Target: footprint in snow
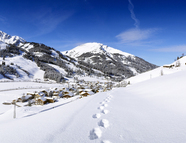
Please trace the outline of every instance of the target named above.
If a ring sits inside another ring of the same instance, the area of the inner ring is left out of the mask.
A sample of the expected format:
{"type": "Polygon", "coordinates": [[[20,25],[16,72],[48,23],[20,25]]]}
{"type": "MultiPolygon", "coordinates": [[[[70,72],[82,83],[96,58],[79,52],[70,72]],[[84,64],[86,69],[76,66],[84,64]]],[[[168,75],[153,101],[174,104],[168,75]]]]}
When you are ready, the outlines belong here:
{"type": "Polygon", "coordinates": [[[108,104],[104,104],[101,106],[108,107],[108,104]]]}
{"type": "Polygon", "coordinates": [[[100,143],[111,143],[111,142],[107,140],[104,140],[100,143]]]}
{"type": "Polygon", "coordinates": [[[99,138],[102,136],[102,132],[100,128],[98,127],[95,128],[90,131],[89,139],[92,140],[99,138]]]}
{"type": "Polygon", "coordinates": [[[105,99],[105,102],[110,102],[109,99],[105,99]]]}
{"type": "Polygon", "coordinates": [[[103,119],[97,124],[100,126],[105,128],[109,127],[109,121],[107,119],[103,119]]]}
{"type": "Polygon", "coordinates": [[[104,108],[104,106],[100,106],[99,108],[98,106],[98,109],[103,110],[104,108]]]}
{"type": "Polygon", "coordinates": [[[108,114],[109,110],[102,110],[101,112],[104,114],[108,114]]]}
{"type": "Polygon", "coordinates": [[[106,100],[111,100],[112,98],[111,97],[107,97],[106,100]]]}
{"type": "Polygon", "coordinates": [[[100,102],[100,104],[104,104],[106,102],[102,101],[104,102],[100,102]]]}
{"type": "Polygon", "coordinates": [[[95,114],[91,117],[96,118],[100,118],[101,116],[102,115],[98,113],[96,114],[95,114]]]}
{"type": "Polygon", "coordinates": [[[111,95],[109,95],[108,98],[113,98],[113,96],[111,95]]]}

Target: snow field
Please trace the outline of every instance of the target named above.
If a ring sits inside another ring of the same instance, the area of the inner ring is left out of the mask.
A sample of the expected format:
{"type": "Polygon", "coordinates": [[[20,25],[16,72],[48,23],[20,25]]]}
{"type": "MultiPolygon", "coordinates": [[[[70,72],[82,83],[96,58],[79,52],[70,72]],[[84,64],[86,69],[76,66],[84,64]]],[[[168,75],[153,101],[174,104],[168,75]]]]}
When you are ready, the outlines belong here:
{"type": "MultiPolygon", "coordinates": [[[[3,105],[2,103],[5,101],[11,101],[20,97],[25,93],[29,92],[40,91],[41,89],[45,89],[55,87],[53,88],[64,86],[60,84],[49,84],[45,83],[29,82],[0,82],[0,115],[11,109],[12,109],[13,106],[11,105],[3,105]]],[[[18,104],[20,104],[19,102],[18,104]]],[[[0,119],[1,121],[1,117],[0,119]]],[[[11,117],[12,119],[12,116],[11,117]]]]}
{"type": "MultiPolygon", "coordinates": [[[[172,68],[165,68],[162,66],[153,70],[149,71],[139,74],[136,76],[132,77],[126,80],[131,82],[129,83],[132,84],[133,84],[141,82],[155,78],[157,78],[161,76],[162,76],[161,73],[162,71],[163,76],[176,73],[181,71],[185,71],[186,69],[186,56],[184,56],[184,57],[178,60],[180,63],[180,67],[175,67],[175,66],[172,68]]],[[[168,65],[176,65],[176,63],[177,61],[176,61],[171,64],[168,65]]]]}
{"type": "MultiPolygon", "coordinates": [[[[40,69],[35,62],[28,60],[22,57],[22,55],[18,55],[20,56],[10,57],[8,57],[4,60],[6,64],[6,65],[10,65],[14,68],[16,69],[20,76],[19,78],[14,77],[14,80],[18,80],[16,81],[22,80],[26,81],[27,80],[31,80],[32,78],[36,79],[34,78],[40,78],[41,80],[45,80],[43,79],[44,71],[40,70],[40,69]],[[22,70],[20,70],[23,69],[29,72],[30,74],[30,76],[26,75],[28,74],[26,73],[22,70]],[[14,65],[11,65],[11,63],[14,63],[14,65]],[[18,66],[21,68],[22,69],[19,69],[18,66]]],[[[9,80],[3,77],[1,78],[0,76],[0,81],[5,81],[3,80],[9,81],[9,80]]],[[[3,61],[3,59],[4,58],[0,57],[0,61],[3,61]]]]}
{"type": "MultiPolygon", "coordinates": [[[[93,128],[90,132],[89,138],[91,139],[89,140],[96,140],[100,138],[101,139],[103,131],[102,131],[101,127],[105,128],[105,129],[109,127],[110,125],[108,120],[106,119],[101,119],[101,120],[97,122],[98,127],[93,128]]],[[[94,119],[98,118],[97,119],[101,117],[102,115],[110,113],[108,112],[110,111],[105,109],[104,111],[105,106],[106,107],[108,107],[108,104],[104,103],[107,102],[111,99],[112,96],[110,95],[106,98],[101,102],[100,101],[101,106],[100,106],[96,109],[100,110],[100,113],[94,114],[93,117],[94,119]]],[[[101,143],[111,143],[110,141],[106,140],[102,140],[101,143]]]]}
{"type": "MultiPolygon", "coordinates": [[[[109,143],[113,142],[120,143],[126,142],[151,143],[155,143],[159,142],[166,143],[185,143],[186,139],[186,121],[185,123],[186,115],[186,108],[185,83],[186,79],[184,66],[182,69],[165,69],[165,71],[172,70],[170,72],[177,71],[171,74],[164,74],[163,76],[159,76],[143,81],[133,83],[125,88],[116,88],[111,91],[98,93],[90,96],[79,99],[73,98],[75,99],[61,100],[53,104],[49,104],[45,106],[41,106],[17,108],[18,119],[13,119],[13,106],[9,109],[3,109],[0,107],[1,112],[0,117],[0,142],[5,143],[16,142],[14,143],[26,142],[30,143],[32,142],[59,143],[57,142],[74,143],[109,143]]],[[[0,92],[0,101],[7,99],[15,95],[22,90],[16,90],[12,91],[0,92]]],[[[139,79],[138,75],[134,81],[140,80],[139,79]]],[[[158,74],[161,74],[158,69],[158,74]]],[[[56,86],[48,84],[51,86],[56,86]]]]}

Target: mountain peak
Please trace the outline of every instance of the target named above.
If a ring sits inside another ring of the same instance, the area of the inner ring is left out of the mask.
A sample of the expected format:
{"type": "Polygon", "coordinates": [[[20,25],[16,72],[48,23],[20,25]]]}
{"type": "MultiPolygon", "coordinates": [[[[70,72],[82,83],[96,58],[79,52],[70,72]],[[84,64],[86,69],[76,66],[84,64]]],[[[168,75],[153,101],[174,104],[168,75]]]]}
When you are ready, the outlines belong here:
{"type": "Polygon", "coordinates": [[[18,44],[23,43],[27,41],[22,38],[18,36],[11,36],[6,33],[2,31],[0,31],[0,41],[7,44],[13,44],[20,45],[18,44]]]}
{"type": "Polygon", "coordinates": [[[91,43],[85,43],[81,45],[76,47],[71,50],[63,52],[63,54],[65,54],[72,57],[76,58],[81,55],[85,53],[89,53],[88,52],[96,54],[94,53],[103,53],[112,54],[117,53],[123,55],[127,57],[130,56],[134,56],[128,53],[124,52],[123,52],[119,50],[115,49],[111,47],[109,47],[106,45],[104,45],[100,43],[93,42],[91,43]]]}

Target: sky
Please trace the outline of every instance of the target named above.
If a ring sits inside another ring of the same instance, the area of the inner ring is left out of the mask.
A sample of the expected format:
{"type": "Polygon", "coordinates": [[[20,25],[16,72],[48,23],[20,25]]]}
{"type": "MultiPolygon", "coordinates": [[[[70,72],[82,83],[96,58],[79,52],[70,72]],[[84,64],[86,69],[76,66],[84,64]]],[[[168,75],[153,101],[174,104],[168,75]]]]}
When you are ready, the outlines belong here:
{"type": "Polygon", "coordinates": [[[0,30],[13,36],[16,35],[21,37],[29,42],[34,42],[43,43],[60,51],[64,51],[69,50],[81,44],[89,42],[97,42],[132,54],[142,58],[149,62],[160,66],[166,64],[171,64],[179,56],[186,53],[186,1],[184,0],[106,0],[108,1],[102,0],[1,0],[0,9],[0,30]]]}

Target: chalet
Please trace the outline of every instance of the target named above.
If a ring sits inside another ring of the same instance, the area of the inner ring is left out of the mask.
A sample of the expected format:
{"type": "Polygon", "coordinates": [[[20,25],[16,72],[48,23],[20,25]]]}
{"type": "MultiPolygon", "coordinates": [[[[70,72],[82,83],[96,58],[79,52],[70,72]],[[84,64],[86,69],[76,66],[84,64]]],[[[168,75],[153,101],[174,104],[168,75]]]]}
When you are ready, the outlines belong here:
{"type": "Polygon", "coordinates": [[[35,93],[29,92],[27,92],[27,95],[33,95],[33,97],[35,93]]]}
{"type": "Polygon", "coordinates": [[[54,103],[56,101],[52,98],[48,97],[46,99],[47,103],[54,103]]]}
{"type": "Polygon", "coordinates": [[[41,98],[36,99],[35,104],[38,105],[43,105],[47,103],[47,99],[43,97],[41,98]]]}
{"type": "Polygon", "coordinates": [[[53,93],[53,96],[59,96],[59,92],[55,93],[53,93]]]}
{"type": "Polygon", "coordinates": [[[17,100],[17,102],[23,102],[22,98],[20,96],[17,100]]]}
{"type": "Polygon", "coordinates": [[[46,95],[44,96],[48,96],[48,92],[45,90],[40,91],[42,92],[46,95]]]}
{"type": "Polygon", "coordinates": [[[40,96],[40,97],[45,96],[48,95],[43,92],[41,92],[37,93],[36,91],[35,96],[40,96]]]}
{"type": "Polygon", "coordinates": [[[174,65],[164,65],[163,68],[170,68],[174,67],[174,65]]]}
{"type": "Polygon", "coordinates": [[[71,98],[71,96],[67,94],[63,95],[63,98],[71,98]]]}
{"type": "Polygon", "coordinates": [[[74,96],[74,94],[73,93],[69,91],[70,92],[65,91],[64,93],[63,91],[63,98],[70,98],[74,96]]]}
{"type": "Polygon", "coordinates": [[[42,96],[40,95],[42,94],[36,93],[34,94],[34,98],[38,98],[42,96]]]}
{"type": "Polygon", "coordinates": [[[29,100],[34,98],[34,95],[25,95],[27,96],[23,95],[21,99],[22,99],[22,102],[25,102],[29,100]]]}
{"type": "Polygon", "coordinates": [[[83,92],[79,94],[82,95],[80,96],[86,97],[90,94],[87,92],[83,92]]]}

